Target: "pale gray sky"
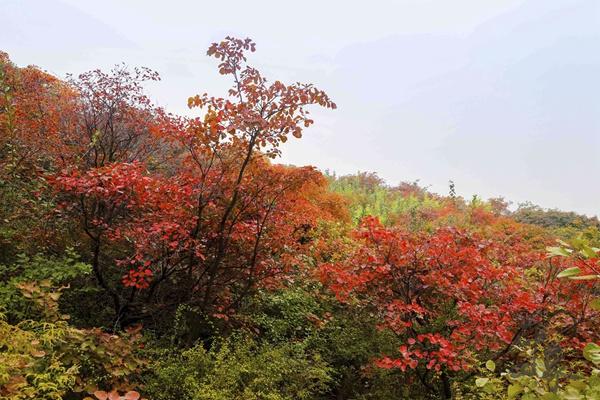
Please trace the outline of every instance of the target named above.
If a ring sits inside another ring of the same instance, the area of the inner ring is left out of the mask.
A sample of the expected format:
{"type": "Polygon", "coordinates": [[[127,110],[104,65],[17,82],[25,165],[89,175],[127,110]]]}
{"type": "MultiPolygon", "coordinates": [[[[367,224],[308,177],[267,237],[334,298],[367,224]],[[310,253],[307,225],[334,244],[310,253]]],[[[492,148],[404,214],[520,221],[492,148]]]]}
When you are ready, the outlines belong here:
{"type": "Polygon", "coordinates": [[[157,103],[176,113],[185,113],[188,96],[206,91],[221,96],[229,83],[216,73],[215,62],[204,55],[208,44],[229,35],[253,38],[259,46],[251,61],[268,76],[285,80],[314,82],[329,93],[338,104],[338,110],[315,113],[316,124],[300,139],[285,144],[283,162],[301,165],[310,164],[342,174],[363,170],[377,172],[391,184],[418,179],[437,193],[447,193],[448,180],[453,179],[460,195],[503,196],[516,203],[529,200],[540,205],[600,215],[600,0],[454,0],[340,1],[326,0],[280,1],[84,0],[0,0],[0,46],[19,65],[35,64],[59,76],[122,63],[152,67],[164,80],[147,88],[157,103]]]}

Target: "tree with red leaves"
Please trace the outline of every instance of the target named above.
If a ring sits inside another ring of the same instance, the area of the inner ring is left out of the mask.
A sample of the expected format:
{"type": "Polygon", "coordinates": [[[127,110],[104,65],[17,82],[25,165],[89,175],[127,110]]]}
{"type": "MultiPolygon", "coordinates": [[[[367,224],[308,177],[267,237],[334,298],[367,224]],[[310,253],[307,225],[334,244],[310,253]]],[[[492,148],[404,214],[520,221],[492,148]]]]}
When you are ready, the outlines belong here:
{"type": "Polygon", "coordinates": [[[322,265],[321,278],[342,302],[357,302],[373,309],[381,317],[381,327],[393,331],[402,343],[396,355],[383,355],[375,364],[382,368],[396,368],[413,373],[429,391],[437,392],[434,382],[439,379],[442,398],[451,398],[451,377],[462,375],[489,359],[502,361],[516,344],[526,340],[549,341],[553,334],[560,335],[561,345],[567,347],[574,345],[568,339],[586,338],[594,334],[589,325],[595,314],[582,306],[587,295],[554,279],[560,267],[548,266],[545,253],[522,247],[521,252],[499,240],[495,241],[452,228],[441,228],[431,233],[410,233],[398,228],[384,228],[375,217],[367,217],[355,235],[361,246],[344,262],[322,265]]]}
{"type": "Polygon", "coordinates": [[[52,179],[64,201],[62,210],[78,216],[83,230],[91,240],[93,269],[99,283],[113,298],[117,322],[122,325],[148,317],[159,310],[172,309],[183,303],[199,308],[204,314],[225,316],[259,283],[286,269],[303,233],[320,217],[318,211],[302,193],[312,187],[326,188],[326,180],[313,168],[285,168],[269,164],[269,159],[280,155],[279,145],[291,135],[300,137],[303,129],[313,124],[306,106],[336,107],[324,92],[309,84],[286,85],[278,81],[271,83],[256,70],[246,64],[246,52],[256,49],[253,41],[228,38],[209,47],[208,54],[220,60],[219,73],[232,77],[233,85],[227,98],[210,97],[206,94],[190,97],[189,106],[203,109],[203,116],[187,120],[173,118],[152,107],[141,91],[140,81],[158,79],[152,72],[141,70],[132,75],[118,68],[110,77],[98,71],[81,76],[78,85],[84,117],[81,129],[89,145],[80,157],[84,162],[63,171],[52,179]],[[118,269],[122,270],[122,286],[115,286],[114,277],[118,269]],[[172,155],[154,167],[155,154],[172,155]],[[120,260],[116,266],[110,261],[116,258],[120,260]]]}
{"type": "Polygon", "coordinates": [[[38,251],[42,248],[47,248],[48,240],[53,236],[49,228],[39,216],[45,214],[51,206],[51,201],[39,195],[45,188],[44,174],[55,166],[52,162],[68,152],[62,134],[71,130],[76,118],[76,93],[69,85],[53,76],[33,66],[19,68],[10,61],[7,54],[0,52],[0,205],[0,219],[5,225],[0,234],[0,263],[13,256],[12,251],[4,250],[13,247],[11,243],[19,243],[19,253],[34,248],[38,251]]]}

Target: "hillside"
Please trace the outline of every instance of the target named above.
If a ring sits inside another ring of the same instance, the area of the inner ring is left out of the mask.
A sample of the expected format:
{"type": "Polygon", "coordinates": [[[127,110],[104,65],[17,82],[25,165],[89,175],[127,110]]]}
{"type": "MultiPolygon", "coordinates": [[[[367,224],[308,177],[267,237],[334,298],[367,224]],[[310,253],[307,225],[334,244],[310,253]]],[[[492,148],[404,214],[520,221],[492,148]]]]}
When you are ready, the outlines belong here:
{"type": "Polygon", "coordinates": [[[546,210],[529,203],[511,209],[506,199],[461,198],[451,182],[447,195],[435,194],[415,182],[389,185],[372,172],[338,176],[307,167],[280,165],[281,143],[302,138],[314,123],[310,111],[318,107],[334,113],[337,104],[324,91],[310,84],[288,84],[266,77],[247,63],[255,49],[254,41],[229,37],[210,46],[207,53],[232,88],[222,98],[204,94],[192,95],[187,102],[195,117],[176,116],[157,106],[144,93],[144,84],[161,78],[151,69],[118,65],[111,71],[95,70],[62,80],[34,66],[19,67],[0,51],[0,399],[290,400],[295,399],[600,399],[600,256],[600,220],[566,211],[546,210]]]}

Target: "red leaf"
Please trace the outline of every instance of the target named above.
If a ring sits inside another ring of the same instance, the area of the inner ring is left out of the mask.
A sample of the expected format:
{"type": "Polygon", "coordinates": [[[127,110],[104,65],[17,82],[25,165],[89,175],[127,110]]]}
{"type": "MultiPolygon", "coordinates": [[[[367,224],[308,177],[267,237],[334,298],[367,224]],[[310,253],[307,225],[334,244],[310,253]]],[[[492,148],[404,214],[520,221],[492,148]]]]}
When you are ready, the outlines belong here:
{"type": "Polygon", "coordinates": [[[96,398],[100,400],[107,400],[108,398],[108,394],[104,391],[96,391],[93,393],[96,398]]]}
{"type": "Polygon", "coordinates": [[[140,394],[138,392],[134,391],[130,391],[126,393],[124,397],[125,397],[126,400],[137,400],[140,398],[140,394]]]}

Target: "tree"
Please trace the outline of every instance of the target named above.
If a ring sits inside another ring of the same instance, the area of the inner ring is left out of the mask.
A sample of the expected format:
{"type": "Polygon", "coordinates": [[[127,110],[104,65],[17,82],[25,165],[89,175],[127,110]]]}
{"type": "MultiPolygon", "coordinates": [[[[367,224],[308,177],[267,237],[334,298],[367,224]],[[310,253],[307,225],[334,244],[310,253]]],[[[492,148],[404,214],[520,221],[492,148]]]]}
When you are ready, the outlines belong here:
{"type": "Polygon", "coordinates": [[[304,229],[313,225],[318,211],[306,212],[311,202],[301,194],[310,187],[320,186],[325,191],[325,180],[313,168],[287,168],[271,165],[268,159],[280,155],[279,145],[291,135],[300,137],[303,129],[313,124],[305,107],[314,104],[329,108],[336,107],[325,93],[308,84],[286,85],[278,81],[270,83],[255,69],[246,65],[246,51],[254,51],[255,45],[250,39],[228,38],[209,47],[208,54],[220,60],[219,73],[232,77],[233,85],[227,98],[210,97],[206,94],[190,97],[188,105],[204,109],[204,116],[186,120],[173,118],[155,110],[141,93],[140,80],[157,78],[147,70],[131,75],[118,68],[110,77],[97,71],[80,77],[79,91],[83,98],[84,136],[90,147],[79,157],[84,163],[63,170],[51,180],[63,200],[62,212],[79,217],[81,227],[91,241],[91,263],[98,282],[112,297],[118,324],[125,325],[156,312],[149,304],[172,309],[185,302],[206,313],[224,315],[260,282],[284,269],[304,229]],[[159,151],[173,155],[159,168],[153,168],[148,158],[159,151]],[[115,286],[117,274],[125,286],[115,286]]]}
{"type": "Polygon", "coordinates": [[[20,68],[11,63],[7,54],[0,52],[0,220],[4,222],[0,228],[0,261],[11,262],[17,251],[39,250],[46,247],[50,229],[40,217],[50,210],[49,199],[42,196],[45,186],[43,175],[52,165],[52,160],[59,154],[63,154],[65,149],[61,145],[61,133],[68,130],[74,115],[74,93],[67,84],[33,66],[20,68]]]}
{"type": "Polygon", "coordinates": [[[515,344],[528,340],[553,342],[556,338],[564,347],[572,347],[571,338],[576,341],[592,334],[589,324],[595,314],[581,307],[587,295],[560,284],[555,278],[559,267],[547,264],[545,253],[533,251],[526,246],[520,248],[507,245],[501,240],[491,240],[453,228],[441,228],[431,233],[408,233],[399,228],[384,228],[376,218],[365,218],[356,234],[361,246],[347,261],[322,265],[322,279],[342,301],[358,303],[373,309],[381,318],[381,326],[394,332],[403,342],[396,355],[385,355],[376,362],[379,367],[412,371],[427,389],[435,391],[435,377],[439,378],[443,398],[451,398],[450,378],[472,370],[475,366],[489,359],[500,361],[507,357],[515,344]]]}

